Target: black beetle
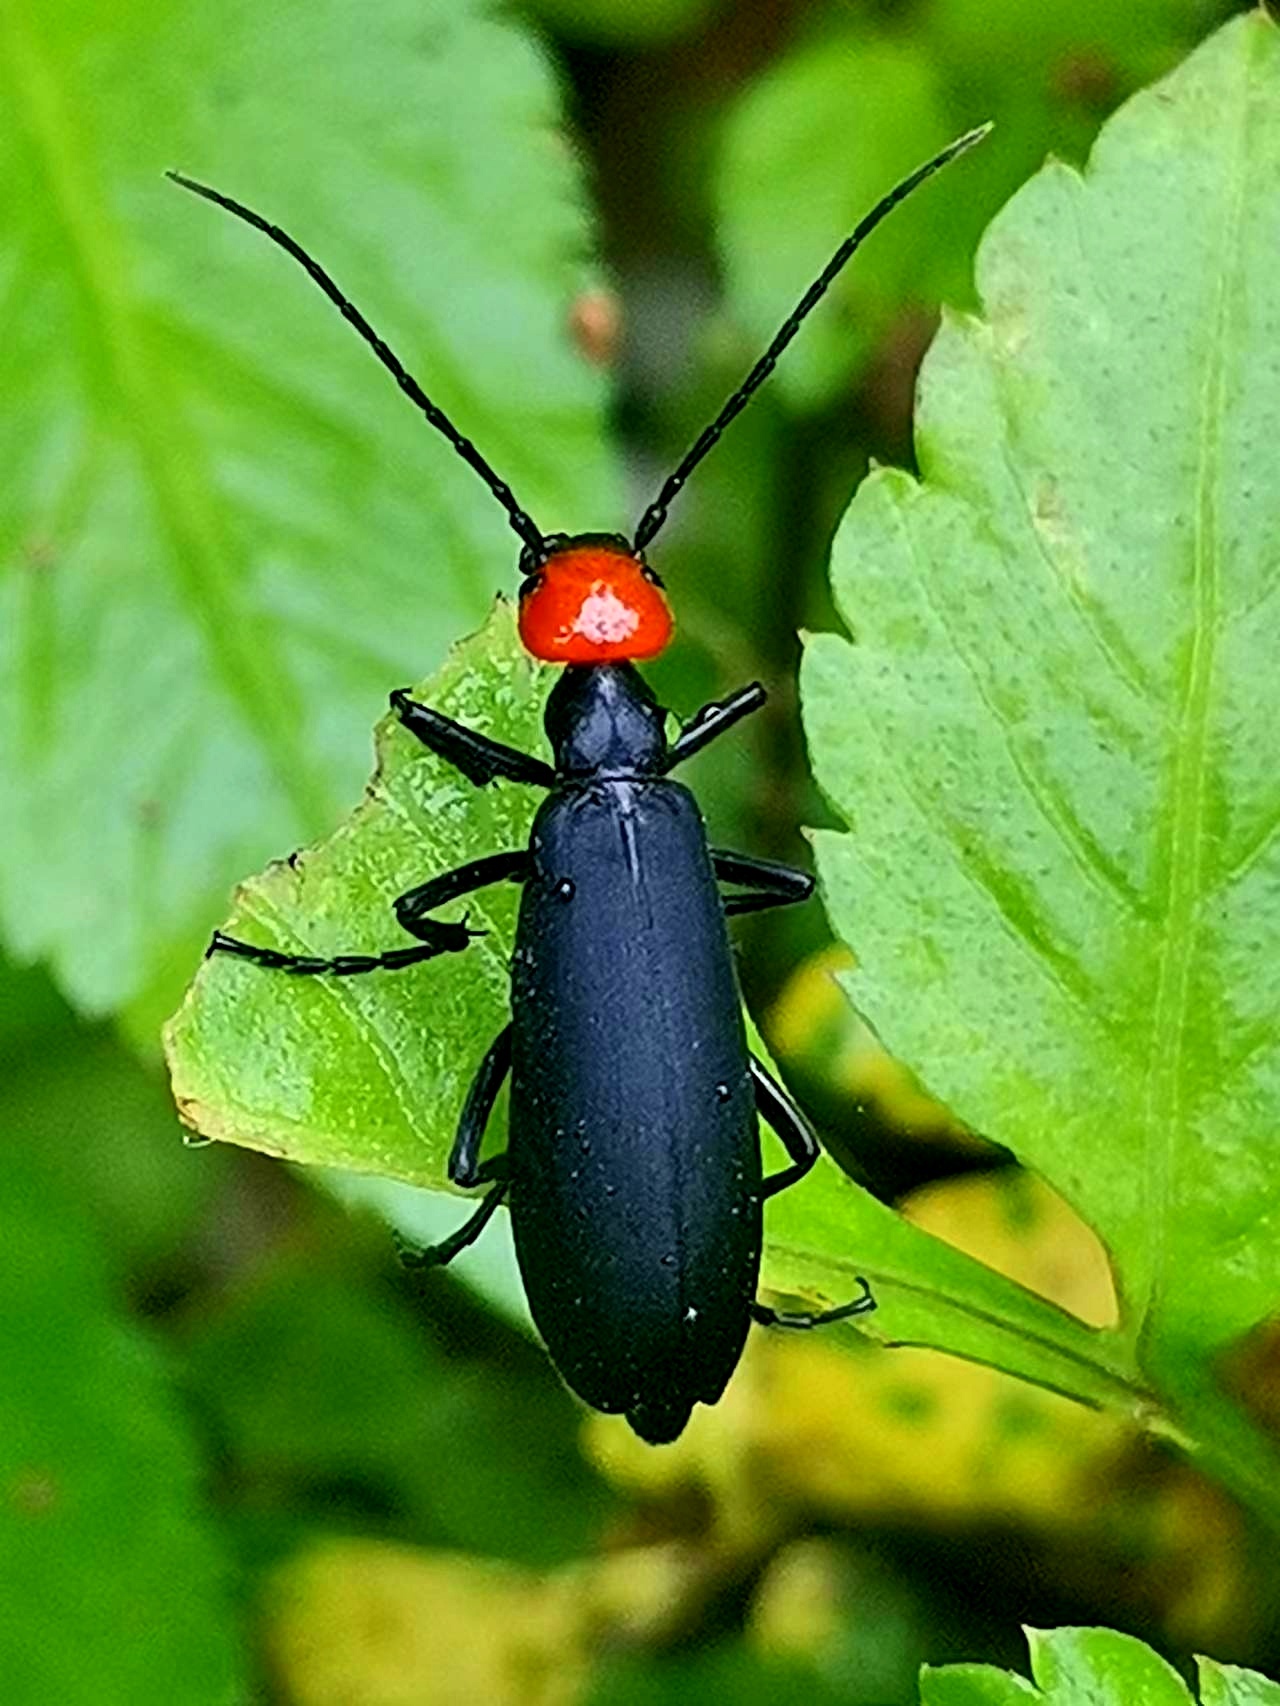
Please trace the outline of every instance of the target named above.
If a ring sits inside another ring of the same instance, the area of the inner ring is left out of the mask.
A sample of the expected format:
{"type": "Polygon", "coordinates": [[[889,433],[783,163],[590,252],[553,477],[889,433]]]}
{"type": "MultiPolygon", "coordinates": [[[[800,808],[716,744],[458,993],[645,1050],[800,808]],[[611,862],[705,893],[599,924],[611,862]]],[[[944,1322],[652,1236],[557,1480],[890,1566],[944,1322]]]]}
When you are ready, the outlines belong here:
{"type": "Polygon", "coordinates": [[[894,188],[842,243],[743,382],[661,488],[630,541],[618,535],[543,535],[479,452],[426,395],[329,276],[290,236],[235,200],[173,172],[174,180],[254,226],[299,261],[430,421],[487,483],[522,541],[520,631],[532,656],[565,665],[544,713],[555,766],[485,738],[398,691],[390,699],[407,730],[479,786],[503,779],[547,788],[527,848],[496,853],[424,882],[396,901],[396,918],[417,944],[376,955],[295,956],[216,933],[209,948],[290,973],[346,975],[400,968],[465,948],[474,932],[430,916],[441,905],[500,880],[523,885],[512,972],[511,1021],[488,1050],[467,1096],[448,1165],[454,1184],[492,1187],[470,1219],[447,1241],[411,1260],[441,1266],[475,1239],[505,1196],[530,1309],[559,1374],[593,1408],[625,1415],[638,1436],[656,1445],[677,1438],[696,1403],[715,1404],[739,1361],[750,1322],[806,1328],[873,1308],[865,1281],[858,1299],[819,1314],[782,1314],[756,1300],[764,1200],[803,1177],[819,1156],[817,1141],[797,1107],[748,1049],[725,918],[808,898],[813,879],[796,869],[709,847],[696,802],[669,772],[765,701],[758,683],[701,710],[669,746],[665,713],[633,664],[663,650],[672,628],[660,583],[643,556],[687,477],[764,380],[808,313],[871,230],[914,188],[986,135],[986,126],[961,137],[894,188]],[[504,1154],[480,1160],[481,1141],[498,1089],[511,1076],[509,1144],[504,1154]],[[782,1137],[791,1165],[762,1179],[758,1116],[782,1137]],[[745,891],[721,896],[720,882],[745,891]]]}

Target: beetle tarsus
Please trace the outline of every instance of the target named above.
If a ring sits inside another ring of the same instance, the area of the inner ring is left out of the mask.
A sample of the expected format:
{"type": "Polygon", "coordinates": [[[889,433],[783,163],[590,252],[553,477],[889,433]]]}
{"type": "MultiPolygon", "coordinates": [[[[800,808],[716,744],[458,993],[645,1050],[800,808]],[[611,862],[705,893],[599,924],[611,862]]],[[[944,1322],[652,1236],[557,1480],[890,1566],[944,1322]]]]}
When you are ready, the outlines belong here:
{"type": "Polygon", "coordinates": [[[464,1224],[445,1239],[434,1245],[418,1249],[413,1248],[397,1232],[393,1232],[398,1255],[403,1265],[411,1271],[419,1272],[447,1266],[461,1251],[477,1240],[504,1197],[507,1189],[507,1181],[499,1181],[464,1224]]]}
{"type": "Polygon", "coordinates": [[[840,1322],[874,1311],[877,1306],[867,1281],[858,1275],[857,1282],[862,1289],[862,1295],[848,1303],[821,1312],[796,1312],[780,1311],[755,1300],[751,1306],[751,1317],[757,1325],[795,1330],[808,1330],[840,1322]]]}
{"type": "Polygon", "coordinates": [[[242,941],[218,931],[214,935],[206,952],[206,958],[218,952],[246,960],[264,969],[281,971],[294,976],[325,975],[343,976],[358,975],[377,970],[398,970],[430,960],[446,952],[459,951],[467,945],[471,934],[464,931],[461,940],[450,938],[447,943],[434,942],[391,950],[376,955],[360,954],[344,954],[328,957],[295,954],[242,941]]]}

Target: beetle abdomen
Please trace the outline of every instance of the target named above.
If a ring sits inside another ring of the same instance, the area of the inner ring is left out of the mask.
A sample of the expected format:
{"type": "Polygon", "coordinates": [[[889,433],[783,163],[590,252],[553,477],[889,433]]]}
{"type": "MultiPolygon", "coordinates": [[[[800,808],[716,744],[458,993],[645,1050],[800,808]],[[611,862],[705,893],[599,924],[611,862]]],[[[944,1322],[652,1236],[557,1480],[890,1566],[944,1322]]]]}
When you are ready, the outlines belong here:
{"type": "Polygon", "coordinates": [[[548,798],[535,824],[513,964],[513,1050],[509,1152],[513,1229],[531,1310],[561,1376],[593,1408],[626,1413],[638,1433],[654,1442],[676,1437],[695,1402],[714,1403],[737,1363],[748,1328],[760,1252],[759,1142],[748,1058],[726,928],[699,813],[688,791],[671,782],[602,781],[548,798]]]}

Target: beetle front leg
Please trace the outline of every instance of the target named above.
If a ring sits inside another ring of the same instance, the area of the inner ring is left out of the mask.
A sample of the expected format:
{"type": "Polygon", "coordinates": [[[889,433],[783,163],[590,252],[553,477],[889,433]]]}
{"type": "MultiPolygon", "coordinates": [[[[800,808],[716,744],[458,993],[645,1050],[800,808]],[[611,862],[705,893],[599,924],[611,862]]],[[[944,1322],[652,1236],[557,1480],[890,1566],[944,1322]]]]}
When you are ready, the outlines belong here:
{"type": "Polygon", "coordinates": [[[485,786],[500,778],[546,787],[554,786],[555,771],[544,761],[478,733],[449,717],[412,699],[405,688],[391,692],[390,704],[406,728],[433,752],[451,764],[476,786],[485,786]]]}
{"type": "Polygon", "coordinates": [[[712,702],[702,707],[683,728],[668,753],[663,773],[668,773],[766,702],[767,695],[760,683],[751,683],[722,701],[712,702]]]}

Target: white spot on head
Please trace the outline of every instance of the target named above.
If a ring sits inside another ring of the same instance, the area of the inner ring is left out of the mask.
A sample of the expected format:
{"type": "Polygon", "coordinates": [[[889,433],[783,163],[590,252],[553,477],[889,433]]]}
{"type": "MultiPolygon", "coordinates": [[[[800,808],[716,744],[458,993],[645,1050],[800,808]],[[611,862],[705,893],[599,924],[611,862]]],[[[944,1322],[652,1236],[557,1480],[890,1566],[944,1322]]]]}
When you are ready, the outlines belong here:
{"type": "Polygon", "coordinates": [[[596,582],[582,605],[575,624],[575,631],[591,642],[597,644],[613,644],[627,639],[639,627],[639,615],[621,600],[603,582],[596,582]]]}

